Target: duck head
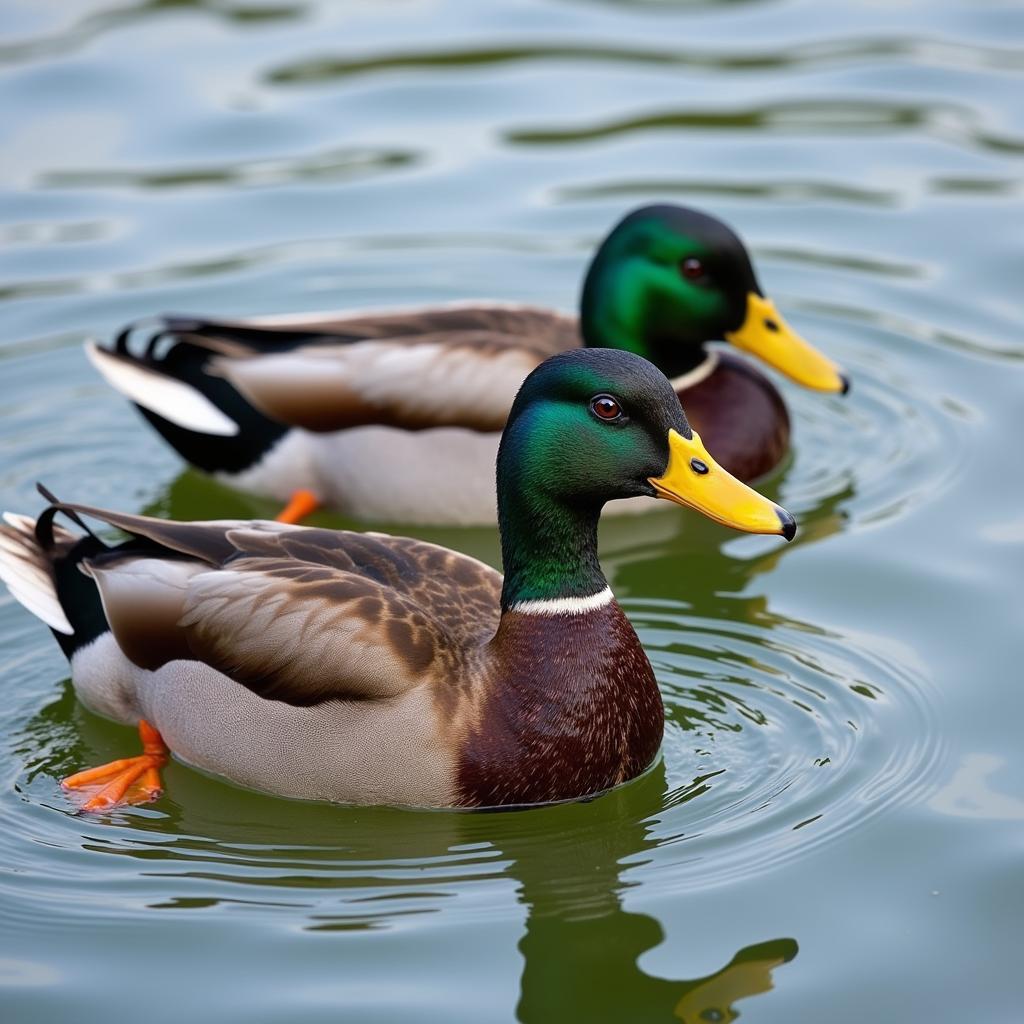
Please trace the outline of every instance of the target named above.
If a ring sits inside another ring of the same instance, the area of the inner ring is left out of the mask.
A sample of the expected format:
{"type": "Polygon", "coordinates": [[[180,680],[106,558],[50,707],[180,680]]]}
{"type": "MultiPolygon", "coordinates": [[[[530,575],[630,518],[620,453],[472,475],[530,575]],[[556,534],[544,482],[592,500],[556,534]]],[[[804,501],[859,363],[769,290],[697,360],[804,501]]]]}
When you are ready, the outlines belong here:
{"type": "Polygon", "coordinates": [[[690,426],[669,380],[652,363],[631,353],[608,349],[575,349],[550,357],[527,377],[514,401],[502,439],[497,460],[499,515],[504,531],[511,516],[539,523],[561,516],[596,520],[604,503],[613,499],[643,496],[667,499],[696,510],[718,522],[745,532],[783,535],[790,540],[797,529],[792,515],[719,467],[690,426]]]}
{"type": "Polygon", "coordinates": [[[761,289],[744,244],[728,226],[713,216],[688,208],[665,204],[638,208],[619,222],[598,249],[585,278],[581,300],[581,330],[587,346],[622,349],[646,356],[671,378],[686,372],[704,360],[704,342],[722,339],[755,356],[806,387],[825,392],[846,393],[849,381],[838,366],[793,332],[761,289]]]}
{"type": "Polygon", "coordinates": [[[797,527],[792,515],[719,467],[688,423],[672,385],[660,370],[641,356],[613,349],[574,349],[550,357],[526,378],[513,404],[499,447],[497,462],[498,513],[505,577],[503,608],[520,601],[591,595],[607,586],[597,561],[597,524],[603,505],[610,500],[640,496],[666,499],[698,511],[717,522],[745,532],[780,535],[791,540],[797,527]]]}

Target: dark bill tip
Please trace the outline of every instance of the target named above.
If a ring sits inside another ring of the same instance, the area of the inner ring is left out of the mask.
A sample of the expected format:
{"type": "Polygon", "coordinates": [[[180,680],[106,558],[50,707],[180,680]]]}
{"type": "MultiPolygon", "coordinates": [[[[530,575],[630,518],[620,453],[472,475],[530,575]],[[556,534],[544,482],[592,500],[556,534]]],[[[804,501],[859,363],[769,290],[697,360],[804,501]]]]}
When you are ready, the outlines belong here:
{"type": "Polygon", "coordinates": [[[776,510],[782,529],[782,534],[787,541],[792,541],[796,534],[797,530],[797,524],[795,519],[787,510],[778,507],[776,510]]]}
{"type": "Polygon", "coordinates": [[[850,378],[844,372],[839,374],[842,383],[842,387],[840,393],[841,395],[845,395],[849,392],[851,385],[850,378]]]}

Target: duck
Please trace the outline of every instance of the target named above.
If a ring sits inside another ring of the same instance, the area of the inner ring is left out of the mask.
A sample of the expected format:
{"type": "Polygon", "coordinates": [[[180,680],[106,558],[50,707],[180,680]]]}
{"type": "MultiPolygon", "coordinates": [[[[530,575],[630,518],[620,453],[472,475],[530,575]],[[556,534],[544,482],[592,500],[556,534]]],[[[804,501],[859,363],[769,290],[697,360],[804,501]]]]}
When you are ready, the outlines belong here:
{"type": "MultiPolygon", "coordinates": [[[[400,311],[332,313],[224,320],[170,314],[128,325],[108,348],[88,341],[87,356],[107,381],[134,402],[148,422],[192,466],[236,488],[282,503],[281,521],[298,523],[322,505],[355,520],[426,525],[493,525],[496,514],[491,478],[500,435],[518,388],[527,374],[552,354],[582,346],[627,351],[646,357],[670,378],[695,427],[726,470],[748,483],[774,470],[788,449],[791,423],[778,388],[744,356],[753,355],[803,386],[827,393],[846,393],[850,383],[841,369],[792,330],[759,285],[748,253],[738,234],[716,217],[695,209],[663,204],[634,209],[613,228],[598,249],[584,278],[578,318],[534,306],[475,302],[400,311]],[[706,347],[717,338],[731,344],[732,350],[706,347]]],[[[654,503],[643,499],[611,504],[610,514],[648,509],[654,503]]]]}
{"type": "Polygon", "coordinates": [[[642,356],[611,349],[576,349],[550,357],[527,376],[512,405],[497,455],[496,478],[503,574],[464,554],[417,539],[272,521],[173,521],[60,502],[42,488],[49,505],[37,518],[7,513],[0,531],[0,576],[18,601],[48,624],[70,661],[73,687],[86,708],[139,729],[144,753],[69,776],[63,786],[92,811],[155,798],[161,791],[159,771],[170,756],[246,787],[282,796],[347,803],[469,808],[535,804],[586,798],[634,778],[652,765],[661,744],[665,713],[651,664],[602,572],[597,555],[597,523],[605,502],[639,496],[667,499],[741,531],[793,538],[794,517],[719,466],[688,422],[669,380],[642,356]],[[107,543],[88,529],[87,516],[129,535],[120,543],[107,543]],[[72,531],[54,521],[59,512],[85,532],[72,531]]]}

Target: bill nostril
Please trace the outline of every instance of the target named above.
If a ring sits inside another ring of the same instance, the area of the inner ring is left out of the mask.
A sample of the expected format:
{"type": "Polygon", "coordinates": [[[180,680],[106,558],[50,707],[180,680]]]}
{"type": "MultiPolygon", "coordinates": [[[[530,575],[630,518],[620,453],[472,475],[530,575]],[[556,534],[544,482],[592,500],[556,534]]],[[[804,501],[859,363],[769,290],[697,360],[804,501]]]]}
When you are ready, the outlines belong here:
{"type": "Polygon", "coordinates": [[[690,460],[690,465],[692,470],[699,475],[704,475],[709,472],[709,468],[706,463],[695,457],[690,460]]]}
{"type": "Polygon", "coordinates": [[[779,325],[774,319],[770,318],[766,318],[764,321],[765,328],[772,332],[778,332],[780,329],[779,325]]]}

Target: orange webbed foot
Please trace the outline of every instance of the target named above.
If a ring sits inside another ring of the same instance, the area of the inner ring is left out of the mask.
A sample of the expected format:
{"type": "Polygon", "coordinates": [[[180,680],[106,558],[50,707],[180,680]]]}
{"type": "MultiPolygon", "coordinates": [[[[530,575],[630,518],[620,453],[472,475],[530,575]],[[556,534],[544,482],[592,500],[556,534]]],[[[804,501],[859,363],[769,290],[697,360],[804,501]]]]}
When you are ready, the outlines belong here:
{"type": "Polygon", "coordinates": [[[139,721],[139,730],[144,752],[138,756],[116,760],[100,767],[85,770],[65,778],[61,784],[64,789],[78,792],[87,799],[80,806],[85,811],[99,811],[122,805],[142,804],[157,799],[163,791],[159,771],[167,763],[169,751],[157,730],[143,719],[139,721]]]}
{"type": "Polygon", "coordinates": [[[307,490],[297,490],[292,495],[285,509],[276,517],[277,521],[288,524],[298,524],[305,518],[314,512],[320,507],[321,503],[315,494],[307,490]]]}

